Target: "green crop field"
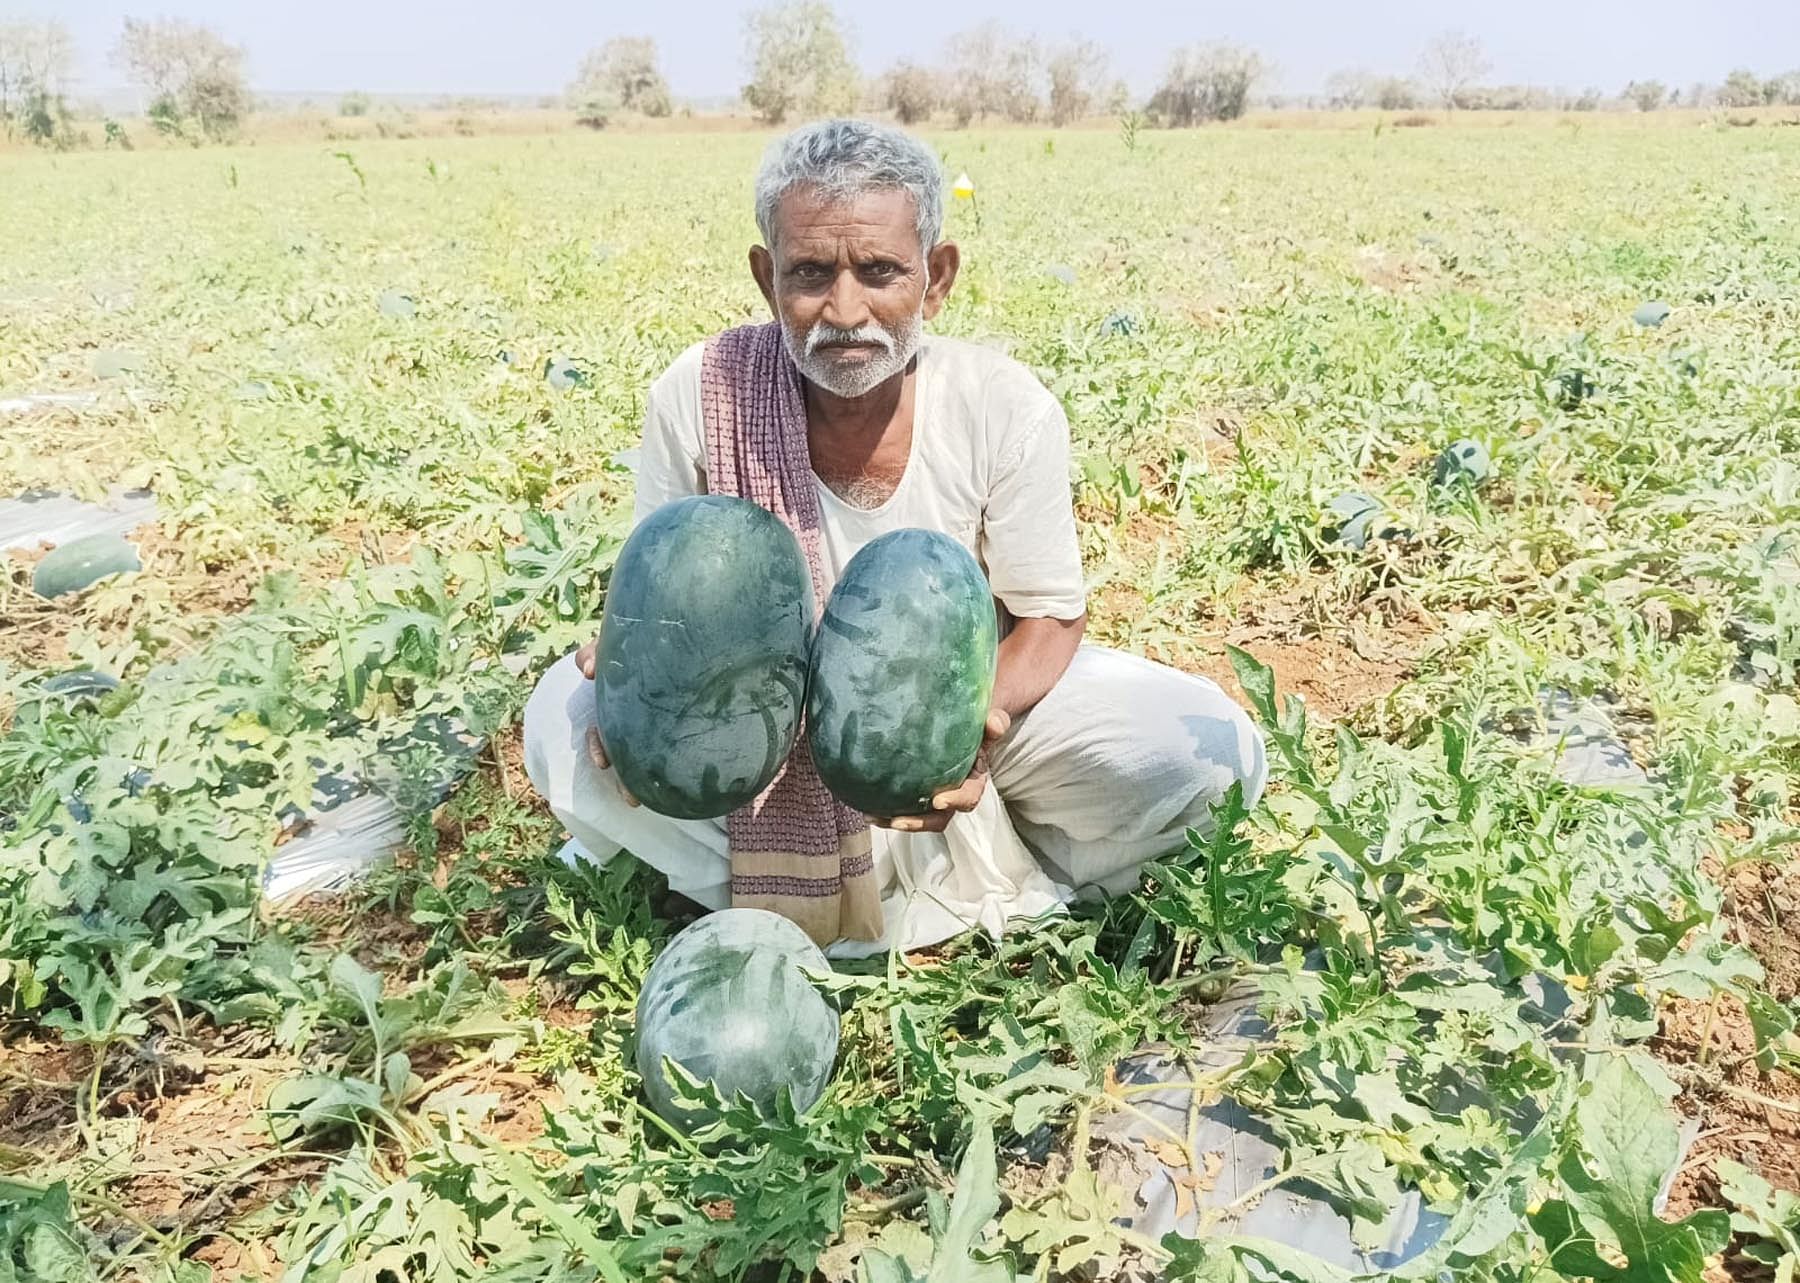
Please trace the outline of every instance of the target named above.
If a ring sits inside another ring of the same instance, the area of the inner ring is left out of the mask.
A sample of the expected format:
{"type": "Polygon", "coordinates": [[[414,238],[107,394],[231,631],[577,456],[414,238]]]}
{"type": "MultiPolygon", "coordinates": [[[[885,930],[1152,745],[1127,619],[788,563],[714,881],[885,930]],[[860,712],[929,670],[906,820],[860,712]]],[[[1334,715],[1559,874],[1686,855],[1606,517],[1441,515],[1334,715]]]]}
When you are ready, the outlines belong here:
{"type": "MultiPolygon", "coordinates": [[[[50,602],[33,594],[29,550],[0,566],[0,1280],[587,1281],[1345,1278],[1212,1212],[1206,1238],[1158,1240],[1113,1223],[1131,1203],[1105,1122],[1142,1112],[1110,1067],[1147,1041],[1189,1052],[1207,1003],[1236,982],[1256,987],[1271,1038],[1201,1081],[1266,1116],[1288,1160],[1247,1203],[1304,1182],[1368,1232],[1403,1186],[1449,1218],[1443,1237],[1402,1274],[1495,1280],[1756,1278],[1800,1264],[1800,875],[1800,702],[1800,128],[1643,128],[1601,122],[1492,128],[943,133],[934,140],[976,191],[948,214],[966,266],[937,331],[999,344],[1037,371],[1070,414],[1094,638],[1232,682],[1266,728],[1278,782],[1252,813],[1228,804],[1214,836],[1151,867],[1141,890],[1030,931],[839,969],[843,1046],[827,1097],[805,1118],[731,1108],[711,1131],[685,1136],[644,1107],[629,1050],[638,985],[677,921],[663,888],[629,861],[573,870],[553,858],[563,836],[524,780],[516,722],[536,672],[593,634],[632,492],[629,459],[648,382],[688,343],[763,312],[745,266],[758,135],[571,135],[0,157],[0,398],[95,391],[97,399],[0,412],[0,493],[150,486],[160,510],[139,540],[144,569],[50,602]],[[324,771],[359,775],[402,812],[405,846],[350,890],[272,907],[260,878],[324,771]],[[1352,491],[1377,505],[1361,548],[1321,517],[1352,491]],[[91,667],[124,684],[89,700],[46,693],[49,675],[91,667]],[[1440,450],[1469,438],[1492,460],[1486,476],[1433,477],[1440,450]],[[473,763],[418,727],[452,718],[484,741],[473,763]]],[[[1200,1190],[1218,1162],[1171,1129],[1158,1152],[1200,1190]]]]}

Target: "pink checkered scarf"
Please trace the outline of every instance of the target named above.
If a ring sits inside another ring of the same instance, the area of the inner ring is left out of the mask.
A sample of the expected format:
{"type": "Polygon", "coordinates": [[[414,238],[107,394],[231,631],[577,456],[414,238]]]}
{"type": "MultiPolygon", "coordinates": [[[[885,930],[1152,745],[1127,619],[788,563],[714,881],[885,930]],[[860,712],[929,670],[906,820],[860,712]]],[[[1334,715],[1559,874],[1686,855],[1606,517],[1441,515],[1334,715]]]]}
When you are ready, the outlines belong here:
{"type": "MultiPolygon", "coordinates": [[[[727,816],[733,906],[767,909],[791,918],[822,946],[838,939],[879,940],[886,933],[872,864],[870,827],[862,815],[835,801],[819,778],[803,730],[794,750],[771,784],[756,800],[727,816]]],[[[811,573],[816,609],[822,611],[829,589],[821,546],[821,515],[810,462],[804,393],[800,373],[784,348],[778,323],[735,328],[712,339],[703,350],[700,399],[706,440],[708,491],[750,500],[775,514],[797,537],[811,573]]]]}

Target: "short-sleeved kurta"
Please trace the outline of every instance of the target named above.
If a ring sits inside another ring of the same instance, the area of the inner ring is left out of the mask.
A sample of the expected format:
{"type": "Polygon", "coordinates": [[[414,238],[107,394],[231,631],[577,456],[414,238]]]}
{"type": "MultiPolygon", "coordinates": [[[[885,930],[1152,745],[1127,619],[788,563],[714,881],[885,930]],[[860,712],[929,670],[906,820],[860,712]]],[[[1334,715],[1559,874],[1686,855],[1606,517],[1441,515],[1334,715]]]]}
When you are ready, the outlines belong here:
{"type": "MultiPolygon", "coordinates": [[[[1070,497],[1068,425],[1060,404],[1024,366],[997,351],[957,340],[929,338],[918,355],[912,451],[895,493],[877,508],[861,510],[845,502],[816,477],[828,578],[834,581],[857,550],[883,533],[909,527],[937,530],[955,537],[978,558],[996,596],[1014,617],[1075,619],[1085,612],[1085,591],[1070,497]]],[[[634,517],[639,520],[670,500],[706,492],[704,432],[700,398],[701,344],[687,349],[652,386],[647,404],[634,517]]]]}

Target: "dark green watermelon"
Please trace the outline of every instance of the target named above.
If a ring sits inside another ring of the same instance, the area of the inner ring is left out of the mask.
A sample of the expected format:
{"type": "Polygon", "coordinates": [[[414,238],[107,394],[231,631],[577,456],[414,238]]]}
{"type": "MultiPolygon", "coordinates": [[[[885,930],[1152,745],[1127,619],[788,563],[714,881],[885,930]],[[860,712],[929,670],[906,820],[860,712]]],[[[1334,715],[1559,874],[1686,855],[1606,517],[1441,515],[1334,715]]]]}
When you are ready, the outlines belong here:
{"type": "Polygon", "coordinates": [[[118,690],[120,682],[110,675],[90,669],[72,671],[45,678],[37,688],[43,695],[61,698],[72,704],[92,701],[118,690]]]}
{"type": "Polygon", "coordinates": [[[792,750],[802,714],[814,606],[809,573],[795,537],[772,513],[752,503],[719,495],[676,500],[653,513],[632,530],[612,570],[596,657],[598,720],[607,755],[630,794],[657,813],[685,819],[717,818],[751,801],[765,788],[792,750]]]}
{"type": "Polygon", "coordinates": [[[797,1111],[807,1110],[821,1097],[831,1077],[839,1039],[839,1016],[801,971],[829,972],[825,956],[797,925],[775,913],[754,909],[729,909],[708,914],[679,933],[652,965],[638,999],[636,1065],[652,1107],[664,1118],[690,1128],[708,1120],[678,1108],[662,1062],[671,1059],[693,1077],[711,1083],[727,1101],[741,1093],[766,1111],[786,1088],[797,1111]]]}
{"type": "Polygon", "coordinates": [[[55,548],[38,563],[33,572],[33,590],[42,597],[53,598],[82,591],[101,579],[111,575],[140,571],[141,563],[134,547],[120,535],[100,534],[76,539],[55,548]]]}
{"type": "Polygon", "coordinates": [[[1327,542],[1354,549],[1364,549],[1372,533],[1373,524],[1383,515],[1383,506],[1379,500],[1362,492],[1348,492],[1331,500],[1321,518],[1322,533],[1327,542]]]}
{"type": "Polygon", "coordinates": [[[993,689],[997,649],[997,621],[989,585],[971,553],[950,537],[933,531],[905,528],[869,542],[848,562],[827,603],[813,648],[807,704],[809,744],[821,778],[833,795],[853,809],[881,817],[927,813],[934,795],[965,780],[980,747],[993,689]]]}
{"type": "Polygon", "coordinates": [[[1598,385],[1587,372],[1579,369],[1567,369],[1558,374],[1555,381],[1557,405],[1564,410],[1574,410],[1594,397],[1599,390],[1598,385]]]}
{"type": "Polygon", "coordinates": [[[1492,463],[1487,450],[1481,443],[1472,439],[1461,439],[1446,447],[1438,456],[1434,464],[1433,485],[1441,488],[1460,483],[1475,487],[1485,484],[1492,476],[1492,463]]]}

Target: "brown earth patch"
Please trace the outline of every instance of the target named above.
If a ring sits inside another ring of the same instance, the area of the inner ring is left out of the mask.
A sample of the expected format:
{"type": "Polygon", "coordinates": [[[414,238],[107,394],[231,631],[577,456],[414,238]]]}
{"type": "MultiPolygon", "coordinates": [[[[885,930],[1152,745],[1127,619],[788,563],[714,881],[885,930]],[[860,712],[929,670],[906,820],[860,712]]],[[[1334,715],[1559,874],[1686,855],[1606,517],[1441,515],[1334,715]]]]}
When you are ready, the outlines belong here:
{"type": "MultiPolygon", "coordinates": [[[[134,1236],[144,1224],[164,1233],[207,1237],[323,1169],[323,1160],[282,1152],[262,1124],[260,1109],[271,1085],[299,1066],[284,1056],[246,1056],[261,1035],[198,1032],[192,1041],[159,1029],[132,1048],[116,1048],[108,1055],[97,1095],[99,1109],[86,1120],[86,1129],[107,1155],[101,1186],[106,1197],[126,1214],[90,1207],[83,1217],[98,1231],[134,1236]]],[[[86,1142],[75,1101],[87,1092],[94,1063],[89,1049],[25,1037],[5,1045],[4,1064],[9,1086],[0,1105],[0,1151],[28,1180],[49,1169],[63,1172],[79,1165],[86,1142]]]]}
{"type": "Polygon", "coordinates": [[[121,645],[143,629],[178,652],[190,649],[212,632],[222,618],[247,608],[268,568],[245,561],[215,565],[194,562],[179,536],[167,535],[153,522],[128,533],[144,568],[137,576],[103,581],[80,594],[49,601],[31,591],[31,569],[53,549],[48,543],[33,549],[0,551],[0,645],[0,658],[34,669],[60,668],[71,663],[70,639],[79,628],[108,645],[121,645]]]}
{"type": "MultiPolygon", "coordinates": [[[[248,1216],[326,1171],[342,1137],[295,1140],[284,1150],[270,1134],[262,1110],[273,1086],[304,1068],[300,1060],[270,1049],[267,1033],[256,1029],[191,1028],[187,1037],[159,1028],[133,1048],[117,1047],[108,1056],[98,1096],[99,1109],[87,1124],[109,1154],[104,1180],[89,1183],[122,1211],[88,1207],[82,1217],[97,1232],[133,1237],[143,1225],[193,1242],[187,1256],[213,1266],[225,1278],[279,1279],[282,1269],[263,1233],[234,1230],[248,1216]]],[[[89,1050],[23,1031],[0,1031],[0,1169],[30,1179],[87,1167],[76,1099],[88,1090],[93,1061],[89,1050]]],[[[484,1135],[511,1147],[527,1144],[545,1134],[545,1112],[563,1104],[550,1074],[494,1062],[485,1046],[423,1048],[414,1067],[432,1086],[499,1098],[479,1128],[484,1135]]],[[[557,997],[553,986],[517,980],[503,986],[523,1002],[535,987],[540,1020],[547,1026],[582,1029],[593,1019],[557,997]]],[[[386,935],[397,923],[368,913],[330,924],[350,943],[386,935]]],[[[433,1125],[423,1092],[409,1104],[433,1125]]],[[[312,902],[310,911],[328,921],[330,906],[312,902]]]]}
{"type": "Polygon", "coordinates": [[[1394,254],[1375,246],[1368,246],[1355,256],[1354,268],[1361,279],[1370,287],[1388,293],[1406,292],[1422,282],[1434,279],[1442,273],[1436,264],[1419,255],[1394,254]]]}
{"type": "Polygon", "coordinates": [[[1312,712],[1333,720],[1342,719],[1382,698],[1415,673],[1418,653],[1438,630],[1436,621],[1396,589],[1377,593],[1348,609],[1327,597],[1324,584],[1305,581],[1245,605],[1240,615],[1228,623],[1191,604],[1185,618],[1164,618],[1166,626],[1147,633],[1133,626],[1149,613],[1169,611],[1168,603],[1148,604],[1140,593],[1124,584],[1108,584],[1094,596],[1095,640],[1134,642],[1151,659],[1214,679],[1241,703],[1245,698],[1225,649],[1228,644],[1244,650],[1273,669],[1277,692],[1301,695],[1312,712]]]}
{"type": "MultiPolygon", "coordinates": [[[[1800,1074],[1782,1066],[1766,1072],[1755,1065],[1755,1034],[1742,1002],[1724,996],[1716,1003],[1676,1000],[1663,1012],[1662,1029],[1653,1047],[1684,1087],[1676,1106],[1700,1123],[1702,1129],[1673,1185],[1667,1215],[1677,1218],[1699,1209],[1724,1205],[1715,1164],[1720,1157],[1731,1158],[1763,1176],[1779,1189],[1800,1190],[1800,1074]]],[[[1727,892],[1726,913],[1730,937],[1753,952],[1765,968],[1764,988],[1780,1002],[1791,1002],[1800,990],[1800,858],[1777,864],[1746,864],[1723,874],[1709,868],[1727,892]]],[[[1742,1271],[1743,1262],[1730,1261],[1727,1268],[1708,1277],[1755,1277],[1742,1271]]]]}

